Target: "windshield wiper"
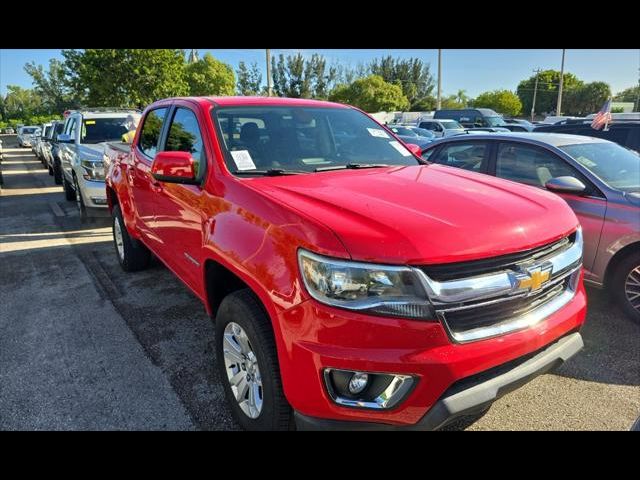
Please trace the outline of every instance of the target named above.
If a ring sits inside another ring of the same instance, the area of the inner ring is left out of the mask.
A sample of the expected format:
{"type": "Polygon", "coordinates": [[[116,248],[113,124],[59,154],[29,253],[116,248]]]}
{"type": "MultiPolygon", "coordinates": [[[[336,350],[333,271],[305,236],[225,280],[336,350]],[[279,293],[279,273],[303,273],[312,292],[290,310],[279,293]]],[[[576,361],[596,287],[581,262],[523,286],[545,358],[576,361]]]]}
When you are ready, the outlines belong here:
{"type": "Polygon", "coordinates": [[[254,175],[273,176],[292,175],[305,174],[310,172],[298,170],[272,169],[267,169],[265,170],[253,170],[231,171],[235,175],[254,175]]]}
{"type": "Polygon", "coordinates": [[[352,169],[373,168],[379,168],[388,167],[391,165],[385,164],[369,164],[353,163],[349,163],[344,165],[336,165],[317,168],[313,171],[318,172],[335,170],[346,169],[352,169]]]}

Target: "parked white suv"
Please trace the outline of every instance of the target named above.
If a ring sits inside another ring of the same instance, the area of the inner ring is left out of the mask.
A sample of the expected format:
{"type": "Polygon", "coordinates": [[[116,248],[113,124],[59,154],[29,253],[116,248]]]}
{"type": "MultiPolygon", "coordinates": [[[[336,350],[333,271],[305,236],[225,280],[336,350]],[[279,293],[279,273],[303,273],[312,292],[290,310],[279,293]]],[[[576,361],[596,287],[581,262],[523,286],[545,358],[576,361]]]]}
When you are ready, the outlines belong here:
{"type": "Polygon", "coordinates": [[[106,142],[120,141],[123,135],[128,132],[127,116],[140,114],[135,110],[104,108],[96,108],[69,112],[66,118],[63,133],[58,136],[59,148],[59,154],[62,170],[62,180],[66,199],[77,203],[81,217],[108,215],[105,185],[104,148],[106,142]]]}
{"type": "Polygon", "coordinates": [[[447,137],[460,134],[465,133],[465,129],[461,124],[454,120],[440,119],[432,119],[420,118],[414,126],[431,131],[436,137],[447,137]]]}

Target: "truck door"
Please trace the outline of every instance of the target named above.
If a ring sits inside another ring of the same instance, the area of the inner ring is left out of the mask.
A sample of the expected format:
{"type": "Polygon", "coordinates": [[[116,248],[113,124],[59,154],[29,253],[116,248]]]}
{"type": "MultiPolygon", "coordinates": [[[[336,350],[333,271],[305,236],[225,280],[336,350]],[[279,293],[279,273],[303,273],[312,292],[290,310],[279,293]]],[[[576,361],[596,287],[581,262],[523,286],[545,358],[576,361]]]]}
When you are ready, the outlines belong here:
{"type": "Polygon", "coordinates": [[[131,159],[131,164],[127,170],[127,180],[131,188],[133,202],[136,228],[155,251],[160,247],[160,242],[153,229],[154,215],[154,206],[159,188],[159,184],[151,175],[151,166],[158,149],[166,115],[169,109],[168,107],[161,107],[148,112],[143,121],[139,140],[132,150],[131,159]]]}
{"type": "MultiPolygon", "coordinates": [[[[154,230],[160,242],[161,248],[159,255],[195,292],[202,296],[202,268],[203,223],[205,219],[201,208],[206,192],[198,185],[189,185],[174,183],[160,182],[155,195],[155,211],[154,230]]],[[[198,178],[204,178],[207,167],[207,156],[203,134],[204,130],[199,123],[196,113],[186,104],[176,106],[170,117],[162,151],[185,151],[191,153],[198,178]]]]}

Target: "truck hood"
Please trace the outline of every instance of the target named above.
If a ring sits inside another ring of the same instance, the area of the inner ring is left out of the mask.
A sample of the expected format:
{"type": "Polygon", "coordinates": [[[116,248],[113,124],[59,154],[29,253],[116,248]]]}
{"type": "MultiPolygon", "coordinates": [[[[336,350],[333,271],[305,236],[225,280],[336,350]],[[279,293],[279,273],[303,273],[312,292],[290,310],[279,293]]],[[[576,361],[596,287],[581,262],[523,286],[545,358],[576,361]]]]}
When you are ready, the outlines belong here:
{"type": "Polygon", "coordinates": [[[103,143],[91,144],[81,144],[79,153],[83,160],[96,161],[102,161],[104,156],[105,148],[107,142],[101,142],[103,143]]]}
{"type": "Polygon", "coordinates": [[[249,181],[259,191],[321,222],[335,232],[354,260],[398,264],[431,264],[470,260],[517,252],[546,244],[572,232],[579,224],[571,209],[560,197],[545,191],[484,175],[436,165],[396,167],[361,170],[345,170],[305,175],[257,178],[249,181]]]}

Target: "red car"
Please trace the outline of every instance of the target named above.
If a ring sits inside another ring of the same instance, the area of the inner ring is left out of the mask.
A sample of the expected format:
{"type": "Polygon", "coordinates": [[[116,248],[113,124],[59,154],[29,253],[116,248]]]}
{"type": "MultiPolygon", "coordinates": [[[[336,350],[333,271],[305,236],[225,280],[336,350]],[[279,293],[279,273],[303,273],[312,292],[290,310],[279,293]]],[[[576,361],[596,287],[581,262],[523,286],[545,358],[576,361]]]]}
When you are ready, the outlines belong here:
{"type": "Polygon", "coordinates": [[[436,429],[459,417],[485,411],[495,399],[567,360],[584,346],[579,331],[585,319],[586,302],[582,279],[582,233],[575,215],[562,199],[545,191],[462,170],[426,163],[392,133],[360,110],[344,105],[302,99],[226,97],[166,99],[152,104],[145,111],[129,153],[112,157],[106,181],[117,255],[124,271],[146,268],[152,252],[199,297],[216,324],[217,361],[229,403],[238,422],[246,429],[333,428],[389,428],[436,429]]]}

